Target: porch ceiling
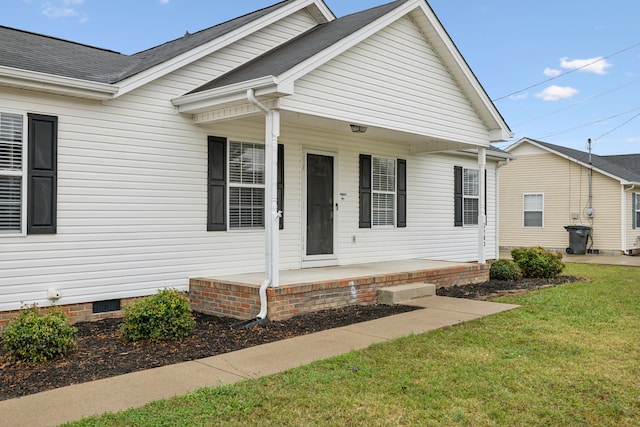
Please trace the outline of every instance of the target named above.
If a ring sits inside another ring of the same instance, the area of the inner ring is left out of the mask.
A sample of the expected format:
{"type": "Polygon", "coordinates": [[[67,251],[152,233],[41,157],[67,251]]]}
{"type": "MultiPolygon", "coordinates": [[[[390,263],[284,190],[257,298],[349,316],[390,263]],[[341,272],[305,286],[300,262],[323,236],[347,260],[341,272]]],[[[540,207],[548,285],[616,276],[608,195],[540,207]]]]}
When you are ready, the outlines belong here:
{"type": "MultiPolygon", "coordinates": [[[[307,127],[332,132],[352,135],[350,125],[354,124],[366,126],[368,130],[363,134],[359,134],[360,138],[386,141],[407,145],[411,154],[429,153],[479,148],[479,146],[471,144],[427,136],[394,129],[378,127],[363,123],[352,122],[345,120],[339,120],[289,111],[281,110],[281,120],[283,125],[293,125],[297,127],[307,127]]],[[[196,124],[204,127],[212,126],[221,121],[246,120],[257,122],[264,122],[264,114],[252,106],[244,105],[232,107],[233,111],[227,111],[224,115],[225,119],[212,112],[210,116],[206,117],[206,113],[200,114],[196,124]]],[[[270,107],[277,105],[277,101],[272,100],[264,102],[270,107]]]]}

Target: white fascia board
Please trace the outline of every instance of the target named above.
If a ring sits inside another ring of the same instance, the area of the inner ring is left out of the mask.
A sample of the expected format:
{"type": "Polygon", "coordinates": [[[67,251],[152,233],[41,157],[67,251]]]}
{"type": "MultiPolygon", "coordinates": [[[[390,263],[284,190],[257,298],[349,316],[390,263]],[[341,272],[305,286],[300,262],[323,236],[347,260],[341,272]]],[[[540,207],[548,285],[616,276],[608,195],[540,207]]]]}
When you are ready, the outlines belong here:
{"type": "Polygon", "coordinates": [[[116,97],[123,95],[142,86],[207,56],[244,38],[306,7],[316,7],[319,12],[328,21],[336,18],[321,0],[300,0],[281,7],[274,12],[209,42],[197,47],[165,62],[118,82],[120,88],[116,97]]]}
{"type": "Polygon", "coordinates": [[[178,108],[178,112],[183,113],[192,114],[202,112],[206,110],[214,109],[219,106],[247,99],[247,90],[254,89],[256,97],[272,96],[276,97],[290,95],[294,93],[294,86],[291,84],[280,84],[277,78],[273,76],[268,76],[218,88],[183,96],[172,99],[171,102],[178,108]]]}
{"type": "MultiPolygon", "coordinates": [[[[429,24],[437,35],[446,52],[439,51],[439,54],[447,53],[454,66],[449,69],[458,79],[463,79],[459,83],[470,99],[475,98],[486,112],[480,115],[485,121],[489,118],[492,123],[487,123],[490,133],[490,142],[505,142],[512,138],[513,134],[492,101],[451,38],[431,8],[423,1],[419,1],[418,5],[428,20],[429,24]]],[[[442,57],[443,61],[447,62],[446,58],[442,57]]],[[[422,31],[426,37],[427,32],[422,31]]],[[[434,43],[430,39],[429,42],[434,43]]]]}
{"type": "Polygon", "coordinates": [[[85,80],[48,74],[44,73],[13,68],[12,67],[0,66],[0,85],[9,86],[29,90],[101,101],[112,99],[119,88],[111,84],[94,82],[85,80]]]}
{"type": "Polygon", "coordinates": [[[279,76],[281,82],[293,82],[346,51],[360,42],[366,39],[404,16],[416,8],[423,0],[408,1],[384,16],[355,32],[354,33],[297,65],[279,76]]]}

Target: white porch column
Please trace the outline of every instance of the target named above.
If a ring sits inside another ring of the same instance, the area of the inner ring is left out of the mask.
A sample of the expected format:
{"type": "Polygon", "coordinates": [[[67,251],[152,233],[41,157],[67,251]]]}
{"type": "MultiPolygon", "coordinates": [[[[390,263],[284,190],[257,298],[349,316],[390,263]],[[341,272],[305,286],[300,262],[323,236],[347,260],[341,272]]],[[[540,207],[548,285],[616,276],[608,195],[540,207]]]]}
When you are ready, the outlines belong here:
{"type": "Polygon", "coordinates": [[[268,275],[271,279],[271,287],[279,287],[279,221],[281,214],[278,210],[277,186],[278,154],[278,141],[280,134],[280,111],[271,109],[266,115],[266,123],[265,142],[266,146],[265,159],[265,217],[266,253],[266,267],[268,275]]]}
{"type": "Polygon", "coordinates": [[[478,182],[479,187],[478,198],[478,263],[482,265],[486,264],[486,253],[485,249],[486,229],[485,196],[485,184],[486,176],[485,178],[486,164],[486,148],[478,148],[478,167],[479,171],[478,182]]]}

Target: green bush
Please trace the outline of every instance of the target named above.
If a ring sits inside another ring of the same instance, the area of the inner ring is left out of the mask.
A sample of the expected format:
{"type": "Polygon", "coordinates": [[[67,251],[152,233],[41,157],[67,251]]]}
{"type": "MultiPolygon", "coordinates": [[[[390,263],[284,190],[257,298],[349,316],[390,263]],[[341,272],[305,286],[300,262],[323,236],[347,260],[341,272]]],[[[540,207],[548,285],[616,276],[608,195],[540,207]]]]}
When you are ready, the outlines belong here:
{"type": "Polygon", "coordinates": [[[120,331],[124,338],[131,341],[149,340],[154,341],[159,341],[186,336],[191,332],[195,323],[188,300],[184,294],[172,289],[164,289],[153,295],[134,302],[123,309],[124,318],[120,331]]]}
{"type": "Polygon", "coordinates": [[[517,248],[512,250],[511,254],[513,259],[521,269],[524,277],[529,278],[552,278],[564,271],[565,265],[562,261],[562,254],[548,251],[541,247],[532,247],[530,248],[517,248]]]}
{"type": "Polygon", "coordinates": [[[522,273],[520,268],[514,261],[507,259],[501,259],[493,262],[490,267],[490,279],[495,280],[499,280],[514,281],[518,280],[522,278],[522,273]]]}
{"type": "Polygon", "coordinates": [[[31,362],[43,362],[68,353],[76,347],[76,328],[70,325],[69,318],[58,308],[53,308],[44,313],[39,312],[35,304],[21,310],[18,317],[8,323],[2,335],[4,351],[10,359],[31,362]]]}

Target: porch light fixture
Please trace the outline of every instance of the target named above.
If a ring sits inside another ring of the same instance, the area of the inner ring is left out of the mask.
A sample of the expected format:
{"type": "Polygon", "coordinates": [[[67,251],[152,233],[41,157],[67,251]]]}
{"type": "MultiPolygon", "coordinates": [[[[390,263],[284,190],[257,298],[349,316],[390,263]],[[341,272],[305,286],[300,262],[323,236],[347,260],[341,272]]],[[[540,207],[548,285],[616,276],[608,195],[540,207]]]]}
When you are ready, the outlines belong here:
{"type": "Polygon", "coordinates": [[[367,127],[365,126],[350,124],[351,130],[354,133],[366,133],[367,131],[367,127]]]}

